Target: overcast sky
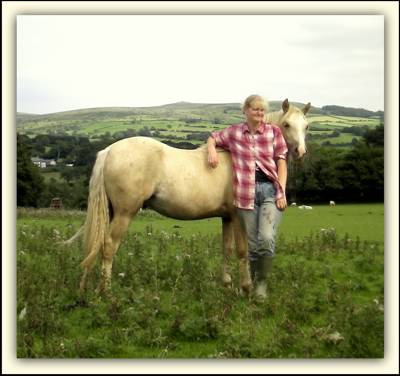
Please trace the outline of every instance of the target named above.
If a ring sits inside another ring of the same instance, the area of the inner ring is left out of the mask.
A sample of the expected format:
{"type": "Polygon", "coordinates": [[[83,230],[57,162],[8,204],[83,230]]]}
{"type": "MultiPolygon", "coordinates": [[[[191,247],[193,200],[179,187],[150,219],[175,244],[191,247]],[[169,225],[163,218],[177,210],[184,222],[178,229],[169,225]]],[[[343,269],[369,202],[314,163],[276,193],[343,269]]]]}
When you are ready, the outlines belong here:
{"type": "Polygon", "coordinates": [[[17,111],[42,114],[91,107],[120,107],[153,106],[181,101],[207,103],[242,102],[249,94],[258,93],[270,100],[289,100],[301,102],[311,102],[313,106],[338,105],[374,110],[384,110],[384,16],[380,15],[246,15],[135,15],[19,15],[17,19],[17,111]]]}

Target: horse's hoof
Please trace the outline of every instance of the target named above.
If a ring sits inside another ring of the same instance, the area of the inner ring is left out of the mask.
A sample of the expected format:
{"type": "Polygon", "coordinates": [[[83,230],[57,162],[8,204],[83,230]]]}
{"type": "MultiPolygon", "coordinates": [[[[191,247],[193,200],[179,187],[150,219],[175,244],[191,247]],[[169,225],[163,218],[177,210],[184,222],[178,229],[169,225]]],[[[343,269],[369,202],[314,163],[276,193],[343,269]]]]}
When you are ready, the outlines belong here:
{"type": "Polygon", "coordinates": [[[105,285],[101,285],[95,290],[96,294],[97,294],[107,298],[111,296],[111,288],[109,287],[103,286],[105,285]]]}
{"type": "Polygon", "coordinates": [[[245,296],[250,296],[251,291],[252,289],[252,285],[250,284],[244,284],[246,285],[242,285],[241,288],[242,291],[245,296]]]}

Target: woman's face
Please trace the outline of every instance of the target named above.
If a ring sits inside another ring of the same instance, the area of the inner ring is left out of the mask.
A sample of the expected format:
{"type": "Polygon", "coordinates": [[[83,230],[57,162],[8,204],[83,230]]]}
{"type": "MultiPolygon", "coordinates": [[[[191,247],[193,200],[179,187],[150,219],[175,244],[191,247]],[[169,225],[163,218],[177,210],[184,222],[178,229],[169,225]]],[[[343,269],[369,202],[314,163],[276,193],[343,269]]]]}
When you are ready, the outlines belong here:
{"type": "Polygon", "coordinates": [[[252,102],[251,102],[249,107],[246,108],[245,113],[248,122],[253,123],[259,123],[264,120],[265,110],[265,105],[263,102],[259,101],[254,101],[252,102]]]}

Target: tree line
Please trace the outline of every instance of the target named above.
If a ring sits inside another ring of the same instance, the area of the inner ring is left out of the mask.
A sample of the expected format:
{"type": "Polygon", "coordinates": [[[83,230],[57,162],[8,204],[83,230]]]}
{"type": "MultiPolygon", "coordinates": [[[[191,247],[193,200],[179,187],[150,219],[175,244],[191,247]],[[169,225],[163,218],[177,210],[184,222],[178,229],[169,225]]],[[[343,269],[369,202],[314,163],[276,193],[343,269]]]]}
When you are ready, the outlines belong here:
{"type": "Polygon", "coordinates": [[[384,116],[384,111],[372,111],[361,108],[356,108],[339,106],[335,105],[326,105],[321,108],[323,114],[330,115],[342,116],[361,117],[377,117],[383,120],[384,116]]]}
{"type": "MultiPolygon", "coordinates": [[[[382,124],[374,129],[364,131],[361,139],[352,143],[351,147],[343,150],[314,143],[309,139],[307,155],[302,162],[290,161],[289,166],[289,174],[287,188],[288,201],[316,203],[333,200],[341,202],[383,202],[384,196],[384,126],[382,124]]],[[[32,138],[17,133],[17,206],[48,207],[53,197],[60,197],[65,208],[86,209],[89,181],[92,168],[94,164],[97,152],[126,135],[117,138],[107,135],[94,141],[82,136],[56,135],[39,135],[32,138]],[[32,163],[31,157],[37,157],[56,160],[58,164],[45,170],[59,173],[60,178],[44,179],[40,169],[32,163]]],[[[193,149],[199,146],[186,141],[176,142],[171,140],[164,142],[171,146],[186,149],[193,149]]]]}

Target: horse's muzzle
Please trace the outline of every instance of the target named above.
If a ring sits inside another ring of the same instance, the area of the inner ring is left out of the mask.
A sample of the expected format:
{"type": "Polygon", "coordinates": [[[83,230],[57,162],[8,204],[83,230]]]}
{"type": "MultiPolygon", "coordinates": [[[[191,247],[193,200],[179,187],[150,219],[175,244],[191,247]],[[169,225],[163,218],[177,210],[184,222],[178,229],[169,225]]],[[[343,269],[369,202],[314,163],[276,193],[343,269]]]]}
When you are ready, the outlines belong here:
{"type": "Polygon", "coordinates": [[[300,159],[302,159],[305,155],[307,153],[307,149],[303,146],[299,147],[297,147],[293,150],[293,154],[295,158],[300,159]]]}

